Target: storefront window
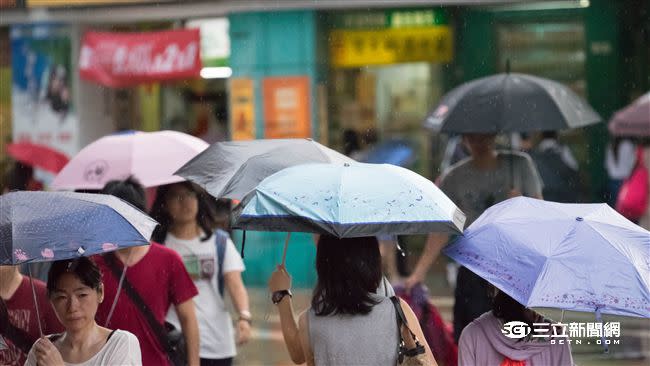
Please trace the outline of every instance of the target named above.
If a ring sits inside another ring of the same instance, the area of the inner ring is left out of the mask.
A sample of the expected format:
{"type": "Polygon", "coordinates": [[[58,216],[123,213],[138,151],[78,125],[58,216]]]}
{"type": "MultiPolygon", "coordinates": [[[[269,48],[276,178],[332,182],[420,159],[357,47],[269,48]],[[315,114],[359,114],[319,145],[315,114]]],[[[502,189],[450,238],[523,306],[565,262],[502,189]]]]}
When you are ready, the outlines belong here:
{"type": "Polygon", "coordinates": [[[505,71],[506,61],[510,61],[511,71],[524,73],[551,79],[567,85],[578,94],[584,97],[586,92],[585,71],[585,40],[584,27],[581,22],[556,22],[542,23],[536,22],[534,23],[500,24],[497,28],[497,38],[499,53],[498,64],[501,72],[505,71]]]}

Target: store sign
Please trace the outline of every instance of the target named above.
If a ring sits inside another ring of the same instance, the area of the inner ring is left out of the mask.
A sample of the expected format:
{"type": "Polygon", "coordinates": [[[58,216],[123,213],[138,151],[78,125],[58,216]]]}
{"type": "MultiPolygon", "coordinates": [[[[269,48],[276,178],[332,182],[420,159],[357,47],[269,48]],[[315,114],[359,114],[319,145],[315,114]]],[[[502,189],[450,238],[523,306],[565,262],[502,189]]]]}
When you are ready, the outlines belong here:
{"type": "Polygon", "coordinates": [[[288,76],[286,77],[272,77],[263,79],[263,92],[265,127],[265,138],[306,138],[311,136],[310,108],[310,92],[309,85],[310,79],[306,76],[288,76]]]}
{"type": "Polygon", "coordinates": [[[26,0],[27,7],[60,7],[83,6],[110,5],[135,4],[140,3],[151,3],[157,0],[26,0]]]}
{"type": "Polygon", "coordinates": [[[397,9],[382,11],[369,11],[338,13],[334,14],[331,22],[334,29],[376,29],[391,28],[414,27],[426,27],[438,25],[447,25],[447,20],[446,13],[441,9],[437,8],[435,9],[429,8],[427,9],[397,9]]]}
{"type": "Polygon", "coordinates": [[[425,10],[416,10],[394,11],[390,13],[388,18],[389,26],[393,28],[410,27],[424,27],[447,23],[442,13],[433,9],[427,9],[425,10]]]}
{"type": "Polygon", "coordinates": [[[186,28],[192,29],[196,28],[200,29],[201,39],[201,53],[202,63],[204,67],[222,67],[229,66],[229,59],[231,50],[229,32],[229,20],[226,18],[211,18],[209,19],[203,19],[189,20],[186,24],[186,28]]]}
{"type": "Polygon", "coordinates": [[[183,79],[199,77],[202,66],[200,56],[200,34],[198,29],[135,33],[89,32],[84,35],[79,60],[79,69],[80,75],[83,79],[96,82],[100,84],[112,87],[123,87],[166,80],[183,79]]]}
{"type": "Polygon", "coordinates": [[[254,83],[252,79],[242,78],[232,78],[230,81],[230,112],[231,122],[232,140],[250,140],[255,139],[254,88],[254,83]]]}
{"type": "Polygon", "coordinates": [[[333,30],[330,35],[330,52],[332,63],[335,67],[357,67],[367,65],[375,65],[405,63],[410,62],[450,62],[453,57],[453,40],[451,28],[447,26],[432,26],[430,27],[408,28],[392,28],[376,30],[333,30]]]}

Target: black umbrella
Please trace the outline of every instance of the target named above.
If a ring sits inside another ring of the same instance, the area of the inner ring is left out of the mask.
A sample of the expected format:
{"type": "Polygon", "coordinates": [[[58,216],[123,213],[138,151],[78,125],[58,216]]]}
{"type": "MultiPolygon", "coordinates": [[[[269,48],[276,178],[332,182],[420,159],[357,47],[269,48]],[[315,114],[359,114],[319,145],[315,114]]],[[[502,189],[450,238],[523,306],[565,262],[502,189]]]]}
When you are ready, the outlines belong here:
{"type": "Polygon", "coordinates": [[[438,106],[429,114],[424,123],[424,126],[437,132],[462,133],[492,133],[545,131],[577,128],[600,122],[601,118],[586,102],[567,87],[552,80],[516,73],[503,73],[474,80],[461,85],[446,94],[438,106]]]}

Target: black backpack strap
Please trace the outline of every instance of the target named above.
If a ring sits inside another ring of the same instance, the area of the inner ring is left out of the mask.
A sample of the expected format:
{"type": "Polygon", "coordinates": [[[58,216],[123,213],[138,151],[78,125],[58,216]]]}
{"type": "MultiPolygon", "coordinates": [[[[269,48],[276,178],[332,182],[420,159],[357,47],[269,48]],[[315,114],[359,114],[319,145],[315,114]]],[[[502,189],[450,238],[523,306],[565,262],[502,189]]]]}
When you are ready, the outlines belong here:
{"type": "Polygon", "coordinates": [[[222,230],[218,229],[215,232],[215,241],[217,258],[218,270],[217,274],[218,288],[219,294],[223,297],[225,284],[224,282],[223,269],[223,265],[226,251],[227,241],[229,237],[228,233],[222,230]]]}
{"type": "MultiPolygon", "coordinates": [[[[151,329],[154,333],[160,345],[166,352],[169,356],[173,352],[167,340],[167,331],[162,324],[159,323],[155,318],[152,312],[137,291],[128,280],[128,276],[124,276],[123,288],[131,300],[138,308],[147,321],[151,329]]],[[[120,278],[122,269],[117,265],[115,256],[111,253],[107,254],[103,258],[118,282],[120,278]]]]}

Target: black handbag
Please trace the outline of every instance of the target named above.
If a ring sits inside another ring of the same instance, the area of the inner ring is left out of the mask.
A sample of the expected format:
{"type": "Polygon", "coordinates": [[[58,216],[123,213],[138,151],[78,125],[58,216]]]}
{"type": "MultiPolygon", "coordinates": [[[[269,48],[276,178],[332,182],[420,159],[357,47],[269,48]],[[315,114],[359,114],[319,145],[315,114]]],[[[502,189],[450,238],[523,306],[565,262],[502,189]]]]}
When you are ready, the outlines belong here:
{"type": "MultiPolygon", "coordinates": [[[[129,297],[139,309],[151,328],[163,349],[164,349],[171,364],[175,366],[185,366],[187,363],[187,348],[185,339],[183,333],[172,324],[168,322],[161,324],[156,320],[151,311],[137,291],[124,275],[123,288],[129,297]]],[[[118,281],[120,280],[122,270],[118,267],[113,254],[108,254],[104,256],[105,261],[118,281]]]]}

